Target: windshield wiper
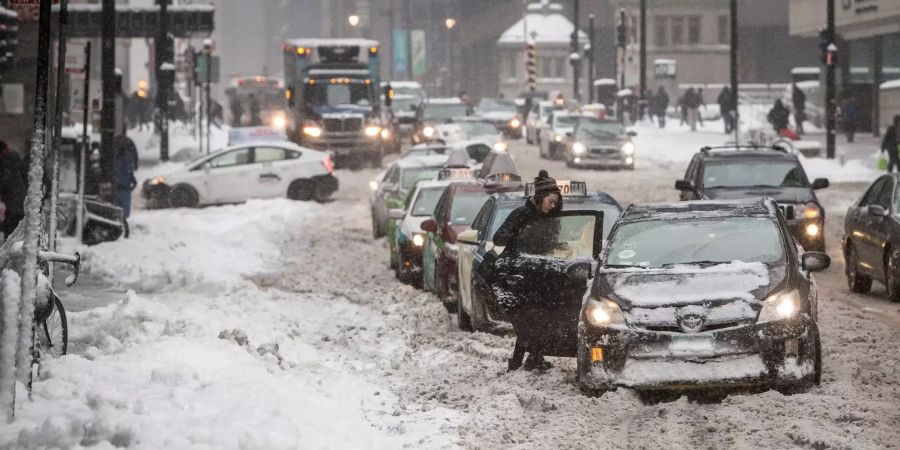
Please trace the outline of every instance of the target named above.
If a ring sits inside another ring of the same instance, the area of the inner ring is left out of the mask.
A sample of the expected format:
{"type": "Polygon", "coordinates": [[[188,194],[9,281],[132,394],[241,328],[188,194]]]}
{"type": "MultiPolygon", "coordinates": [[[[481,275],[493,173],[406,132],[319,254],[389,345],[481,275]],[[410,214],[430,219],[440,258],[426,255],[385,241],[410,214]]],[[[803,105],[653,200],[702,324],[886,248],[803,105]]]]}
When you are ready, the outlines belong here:
{"type": "Polygon", "coordinates": [[[607,264],[603,266],[606,268],[635,268],[646,269],[646,267],[637,265],[621,264],[607,264]]]}
{"type": "Polygon", "coordinates": [[[669,263],[661,265],[660,267],[669,268],[678,265],[688,265],[709,266],[714,265],[727,264],[731,261],[720,261],[704,260],[699,261],[682,262],[674,263],[669,263]]]}

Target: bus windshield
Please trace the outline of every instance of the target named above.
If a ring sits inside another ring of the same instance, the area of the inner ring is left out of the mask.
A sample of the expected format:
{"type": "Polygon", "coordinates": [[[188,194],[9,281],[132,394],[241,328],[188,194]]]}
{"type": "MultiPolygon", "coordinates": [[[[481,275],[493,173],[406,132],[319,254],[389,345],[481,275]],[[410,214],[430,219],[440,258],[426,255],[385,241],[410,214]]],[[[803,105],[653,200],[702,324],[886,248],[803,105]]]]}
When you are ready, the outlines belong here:
{"type": "Polygon", "coordinates": [[[320,82],[313,84],[308,84],[306,88],[306,97],[309,105],[316,107],[325,106],[334,107],[347,106],[368,107],[373,105],[371,85],[356,81],[352,81],[349,83],[336,83],[320,82]]]}

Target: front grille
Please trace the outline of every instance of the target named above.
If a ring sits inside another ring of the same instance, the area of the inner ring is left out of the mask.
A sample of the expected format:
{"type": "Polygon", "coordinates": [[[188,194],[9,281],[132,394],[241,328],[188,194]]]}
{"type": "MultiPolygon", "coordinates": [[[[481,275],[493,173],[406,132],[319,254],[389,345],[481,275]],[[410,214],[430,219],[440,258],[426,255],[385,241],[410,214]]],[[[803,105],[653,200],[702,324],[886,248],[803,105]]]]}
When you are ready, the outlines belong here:
{"type": "Polygon", "coordinates": [[[779,207],[780,208],[786,220],[793,220],[795,217],[795,209],[793,205],[784,205],[780,204],[779,207]]]}
{"type": "Polygon", "coordinates": [[[358,118],[338,119],[340,118],[326,118],[324,121],[324,128],[326,132],[357,132],[361,130],[362,126],[362,119],[358,118]]]}
{"type": "MultiPolygon", "coordinates": [[[[703,332],[719,330],[738,326],[750,323],[749,321],[743,320],[734,321],[711,324],[705,323],[698,332],[703,332]]],[[[648,331],[666,332],[679,333],[685,333],[679,325],[667,325],[650,325],[641,327],[648,331]]]]}
{"type": "Polygon", "coordinates": [[[611,147],[603,147],[599,148],[593,148],[589,150],[592,155],[603,156],[611,156],[618,155],[618,149],[611,147]]]}
{"type": "Polygon", "coordinates": [[[416,117],[398,117],[398,122],[402,124],[414,124],[418,121],[416,117]]]}

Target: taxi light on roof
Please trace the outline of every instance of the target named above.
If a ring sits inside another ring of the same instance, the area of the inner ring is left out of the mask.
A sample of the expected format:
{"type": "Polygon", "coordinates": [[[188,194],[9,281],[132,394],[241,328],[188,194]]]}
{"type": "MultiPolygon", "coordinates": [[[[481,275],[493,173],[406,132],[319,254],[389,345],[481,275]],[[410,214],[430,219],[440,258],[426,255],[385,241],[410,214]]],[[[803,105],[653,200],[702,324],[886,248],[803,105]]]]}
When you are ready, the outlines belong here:
{"type": "Polygon", "coordinates": [[[309,79],[309,84],[311,85],[315,85],[316,81],[316,80],[311,79],[310,81],[309,79]]]}
{"type": "MultiPolygon", "coordinates": [[[[557,185],[563,195],[587,196],[587,191],[586,182],[580,181],[557,180],[557,185]]],[[[526,197],[534,195],[534,183],[526,183],[525,188],[525,195],[526,197]]]]}
{"type": "Polygon", "coordinates": [[[473,169],[463,168],[446,168],[440,170],[438,174],[438,181],[457,179],[470,179],[475,177],[475,172],[473,169]]]}
{"type": "Polygon", "coordinates": [[[604,358],[604,352],[602,347],[593,347],[592,350],[591,356],[592,362],[603,362],[604,358]]]}
{"type": "Polygon", "coordinates": [[[372,55],[374,55],[378,53],[378,47],[374,47],[374,46],[369,49],[369,53],[372,55]]]}

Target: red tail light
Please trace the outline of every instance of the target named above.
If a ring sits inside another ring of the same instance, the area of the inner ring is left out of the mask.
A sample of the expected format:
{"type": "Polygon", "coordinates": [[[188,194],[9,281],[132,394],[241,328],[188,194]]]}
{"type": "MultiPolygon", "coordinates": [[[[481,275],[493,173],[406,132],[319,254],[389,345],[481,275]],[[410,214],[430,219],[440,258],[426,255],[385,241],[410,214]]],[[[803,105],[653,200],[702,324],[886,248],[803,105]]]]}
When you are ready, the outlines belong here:
{"type": "Polygon", "coordinates": [[[334,169],[334,163],[332,158],[330,154],[325,156],[327,157],[322,161],[322,164],[328,173],[328,174],[332,174],[334,169]]]}

